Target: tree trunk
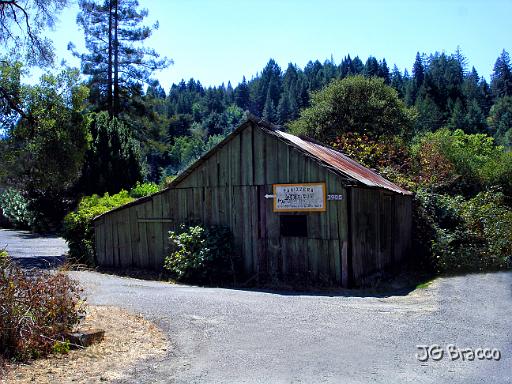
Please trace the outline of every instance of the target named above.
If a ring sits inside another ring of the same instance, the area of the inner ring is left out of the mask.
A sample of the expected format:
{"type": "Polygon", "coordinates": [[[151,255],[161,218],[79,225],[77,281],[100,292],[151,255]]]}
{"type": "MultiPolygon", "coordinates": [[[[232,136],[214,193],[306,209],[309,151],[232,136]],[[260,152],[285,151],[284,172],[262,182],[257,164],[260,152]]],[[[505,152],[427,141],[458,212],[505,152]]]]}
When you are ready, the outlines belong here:
{"type": "Polygon", "coordinates": [[[111,116],[113,115],[113,104],[112,93],[113,85],[112,72],[113,66],[112,62],[113,50],[113,41],[112,30],[113,26],[112,19],[112,1],[109,1],[108,30],[108,68],[107,91],[107,103],[108,111],[111,116]]]}
{"type": "Polygon", "coordinates": [[[120,99],[119,90],[119,52],[118,29],[118,0],[113,0],[114,4],[114,117],[119,113],[119,97],[120,99]]]}

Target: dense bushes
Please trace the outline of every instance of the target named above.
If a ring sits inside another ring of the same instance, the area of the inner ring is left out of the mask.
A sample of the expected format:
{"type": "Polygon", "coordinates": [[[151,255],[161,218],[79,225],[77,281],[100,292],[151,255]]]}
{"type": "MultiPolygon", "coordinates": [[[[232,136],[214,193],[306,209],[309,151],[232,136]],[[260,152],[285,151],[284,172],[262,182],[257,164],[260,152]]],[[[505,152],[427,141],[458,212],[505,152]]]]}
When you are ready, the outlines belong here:
{"type": "Polygon", "coordinates": [[[4,217],[8,220],[9,224],[16,228],[28,228],[33,224],[34,218],[34,214],[29,209],[29,203],[26,198],[23,197],[20,192],[14,189],[7,189],[0,194],[0,209],[4,217]]]}
{"type": "Polygon", "coordinates": [[[461,196],[453,196],[431,193],[422,189],[417,192],[416,196],[420,206],[416,212],[419,216],[419,220],[424,227],[418,235],[424,240],[422,244],[428,246],[431,256],[431,266],[438,272],[455,272],[493,270],[512,267],[512,211],[505,204],[505,196],[499,192],[481,192],[473,198],[466,200],[461,196]]]}
{"type": "Polygon", "coordinates": [[[128,192],[124,190],[116,194],[112,195],[106,193],[102,196],[94,195],[85,197],[81,199],[76,210],[67,214],[64,220],[64,229],[63,236],[67,241],[69,248],[69,255],[72,260],[90,265],[94,264],[94,229],[92,225],[92,220],[97,216],[110,210],[133,201],[134,199],[148,195],[158,191],[158,185],[151,183],[138,184],[128,192]]]}
{"type": "Polygon", "coordinates": [[[122,191],[117,194],[110,196],[107,192],[101,197],[97,195],[88,196],[81,199],[77,209],[67,215],[64,220],[64,231],[63,236],[67,241],[69,248],[69,255],[72,260],[90,265],[94,263],[94,228],[92,225],[92,221],[95,217],[112,209],[130,202],[134,200],[127,191],[122,191]]]}
{"type": "Polygon", "coordinates": [[[417,173],[419,177],[419,183],[423,185],[448,187],[451,192],[474,193],[484,188],[499,185],[508,193],[512,193],[512,153],[505,151],[503,147],[495,145],[492,138],[484,134],[466,134],[461,130],[451,131],[446,128],[420,136],[411,148],[417,160],[417,173]]]}
{"type": "Polygon", "coordinates": [[[168,270],[179,280],[196,283],[222,283],[234,275],[233,244],[232,234],[228,228],[217,226],[206,227],[198,226],[189,226],[181,225],[179,231],[173,231],[169,232],[169,238],[171,246],[171,254],[165,258],[164,268],[168,270]]]}
{"type": "Polygon", "coordinates": [[[5,258],[0,258],[0,356],[23,361],[32,358],[43,356],[58,349],[64,339],[64,334],[72,330],[84,314],[84,302],[80,299],[81,290],[75,281],[71,280],[67,275],[60,273],[50,273],[39,270],[27,272],[23,271],[5,258]]]}

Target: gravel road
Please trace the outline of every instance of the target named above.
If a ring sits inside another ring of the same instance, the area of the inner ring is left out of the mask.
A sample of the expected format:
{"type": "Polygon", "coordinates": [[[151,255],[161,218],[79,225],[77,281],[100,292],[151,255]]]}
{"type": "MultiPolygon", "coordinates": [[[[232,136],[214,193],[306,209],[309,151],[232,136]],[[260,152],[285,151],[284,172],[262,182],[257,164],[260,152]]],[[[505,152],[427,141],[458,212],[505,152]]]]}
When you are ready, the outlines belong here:
{"type": "MultiPolygon", "coordinates": [[[[143,315],[157,324],[167,333],[172,345],[168,356],[162,359],[143,362],[127,371],[129,377],[124,383],[512,383],[512,272],[470,275],[437,279],[430,287],[407,293],[382,296],[362,295],[356,291],[341,291],[330,295],[191,287],[112,276],[93,272],[71,272],[72,276],[80,281],[85,288],[90,303],[100,305],[115,305],[143,315]],[[501,359],[465,361],[451,359],[445,349],[451,344],[459,348],[497,348],[501,353],[501,359]],[[416,356],[419,344],[428,345],[438,344],[445,352],[441,361],[420,362],[416,356]]],[[[4,243],[5,231],[0,231],[0,243],[4,243]]]]}
{"type": "Polygon", "coordinates": [[[170,355],[165,360],[146,362],[130,369],[130,378],[123,383],[447,383],[512,383],[512,273],[481,274],[438,279],[429,287],[401,296],[357,296],[349,291],[331,295],[312,295],[297,293],[277,293],[182,286],[117,277],[89,272],[78,272],[73,274],[86,287],[91,304],[117,305],[143,315],[156,323],[168,334],[172,344],[170,355]],[[446,349],[451,343],[459,348],[497,348],[501,353],[500,361],[453,361],[447,356],[446,349]],[[446,352],[441,361],[419,362],[417,344],[439,344],[446,352]]]}

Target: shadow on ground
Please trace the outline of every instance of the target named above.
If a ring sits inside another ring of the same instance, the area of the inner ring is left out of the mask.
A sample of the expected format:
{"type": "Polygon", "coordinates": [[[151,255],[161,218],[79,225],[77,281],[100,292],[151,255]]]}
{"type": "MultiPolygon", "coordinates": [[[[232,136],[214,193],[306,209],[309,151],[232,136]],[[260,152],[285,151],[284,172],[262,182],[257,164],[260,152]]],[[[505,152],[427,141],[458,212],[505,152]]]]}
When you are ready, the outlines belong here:
{"type": "Polygon", "coordinates": [[[208,288],[217,288],[237,291],[258,292],[284,296],[311,296],[334,297],[369,297],[384,298],[394,296],[406,296],[416,289],[428,286],[430,281],[435,277],[430,274],[420,273],[416,271],[403,271],[397,274],[391,274],[378,281],[374,281],[371,286],[360,288],[320,287],[300,285],[301,284],[290,285],[283,283],[267,284],[260,286],[237,283],[218,285],[198,285],[191,283],[174,281],[169,273],[165,271],[146,270],[134,269],[116,269],[103,267],[93,269],[97,272],[116,276],[132,278],[141,280],[166,282],[180,286],[187,287],[194,286],[208,288]]]}
{"type": "Polygon", "coordinates": [[[14,262],[22,268],[27,269],[31,269],[35,268],[40,269],[53,269],[58,268],[63,265],[66,261],[65,254],[60,256],[44,256],[22,257],[11,257],[12,261],[14,262]]]}
{"type": "Polygon", "coordinates": [[[56,234],[52,234],[54,233],[48,234],[34,233],[26,231],[20,231],[12,229],[4,229],[2,228],[3,231],[8,232],[15,233],[18,238],[23,239],[56,239],[61,238],[56,234]]]}

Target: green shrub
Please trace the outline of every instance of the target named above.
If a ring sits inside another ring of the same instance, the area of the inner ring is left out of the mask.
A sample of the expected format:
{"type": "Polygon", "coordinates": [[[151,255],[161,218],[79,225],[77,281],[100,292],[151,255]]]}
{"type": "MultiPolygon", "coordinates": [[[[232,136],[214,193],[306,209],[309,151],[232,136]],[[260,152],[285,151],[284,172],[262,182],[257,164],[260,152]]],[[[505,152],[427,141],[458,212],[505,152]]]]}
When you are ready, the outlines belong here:
{"type": "Polygon", "coordinates": [[[227,227],[215,226],[208,227],[196,226],[189,226],[181,225],[179,231],[169,231],[169,237],[171,248],[171,254],[165,258],[164,268],[170,271],[178,280],[196,283],[220,283],[225,281],[234,274],[233,246],[233,239],[231,231],[227,227]]]}
{"type": "Polygon", "coordinates": [[[325,87],[311,94],[311,105],[300,112],[300,117],[289,124],[290,132],[296,135],[305,135],[327,143],[346,132],[355,132],[379,136],[383,134],[407,134],[411,131],[416,115],[415,110],[407,108],[403,101],[399,99],[396,89],[384,84],[384,80],[376,77],[367,78],[359,75],[334,80],[325,87]]]}
{"type": "Polygon", "coordinates": [[[424,190],[419,190],[416,195],[419,205],[415,210],[415,241],[419,247],[429,247],[428,251],[422,253],[430,258],[430,264],[438,272],[447,273],[492,270],[507,268],[511,267],[512,247],[512,211],[504,203],[505,196],[499,192],[491,191],[479,193],[476,197],[466,200],[461,196],[453,196],[430,193],[424,190]]]}
{"type": "Polygon", "coordinates": [[[64,229],[63,236],[67,241],[69,248],[69,255],[74,261],[89,264],[94,264],[94,228],[91,221],[97,216],[110,210],[130,202],[134,200],[127,191],[123,191],[111,196],[106,192],[102,197],[95,195],[82,198],[76,210],[67,214],[64,220],[64,229]]]}
{"type": "Polygon", "coordinates": [[[18,267],[13,263],[0,263],[0,357],[22,361],[46,355],[54,351],[55,345],[60,341],[64,341],[64,334],[72,330],[75,325],[79,323],[85,312],[84,303],[81,299],[80,295],[82,291],[76,282],[63,273],[52,273],[40,270],[34,270],[26,272],[18,267]]]}
{"type": "Polygon", "coordinates": [[[159,191],[161,189],[160,188],[157,184],[149,182],[150,183],[143,183],[137,182],[136,186],[131,189],[129,193],[130,196],[134,198],[139,198],[147,196],[155,193],[159,191]]]}
{"type": "Polygon", "coordinates": [[[14,228],[28,228],[34,223],[34,214],[29,209],[29,202],[19,191],[10,188],[3,191],[0,195],[0,208],[4,216],[14,228]]]}
{"type": "Polygon", "coordinates": [[[460,129],[453,131],[444,128],[432,133],[428,133],[420,137],[412,147],[412,152],[418,160],[419,172],[423,185],[431,187],[440,184],[444,184],[452,191],[479,191],[487,187],[500,186],[508,192],[512,192],[512,153],[508,152],[501,146],[496,146],[493,138],[484,134],[466,134],[460,129]]]}

